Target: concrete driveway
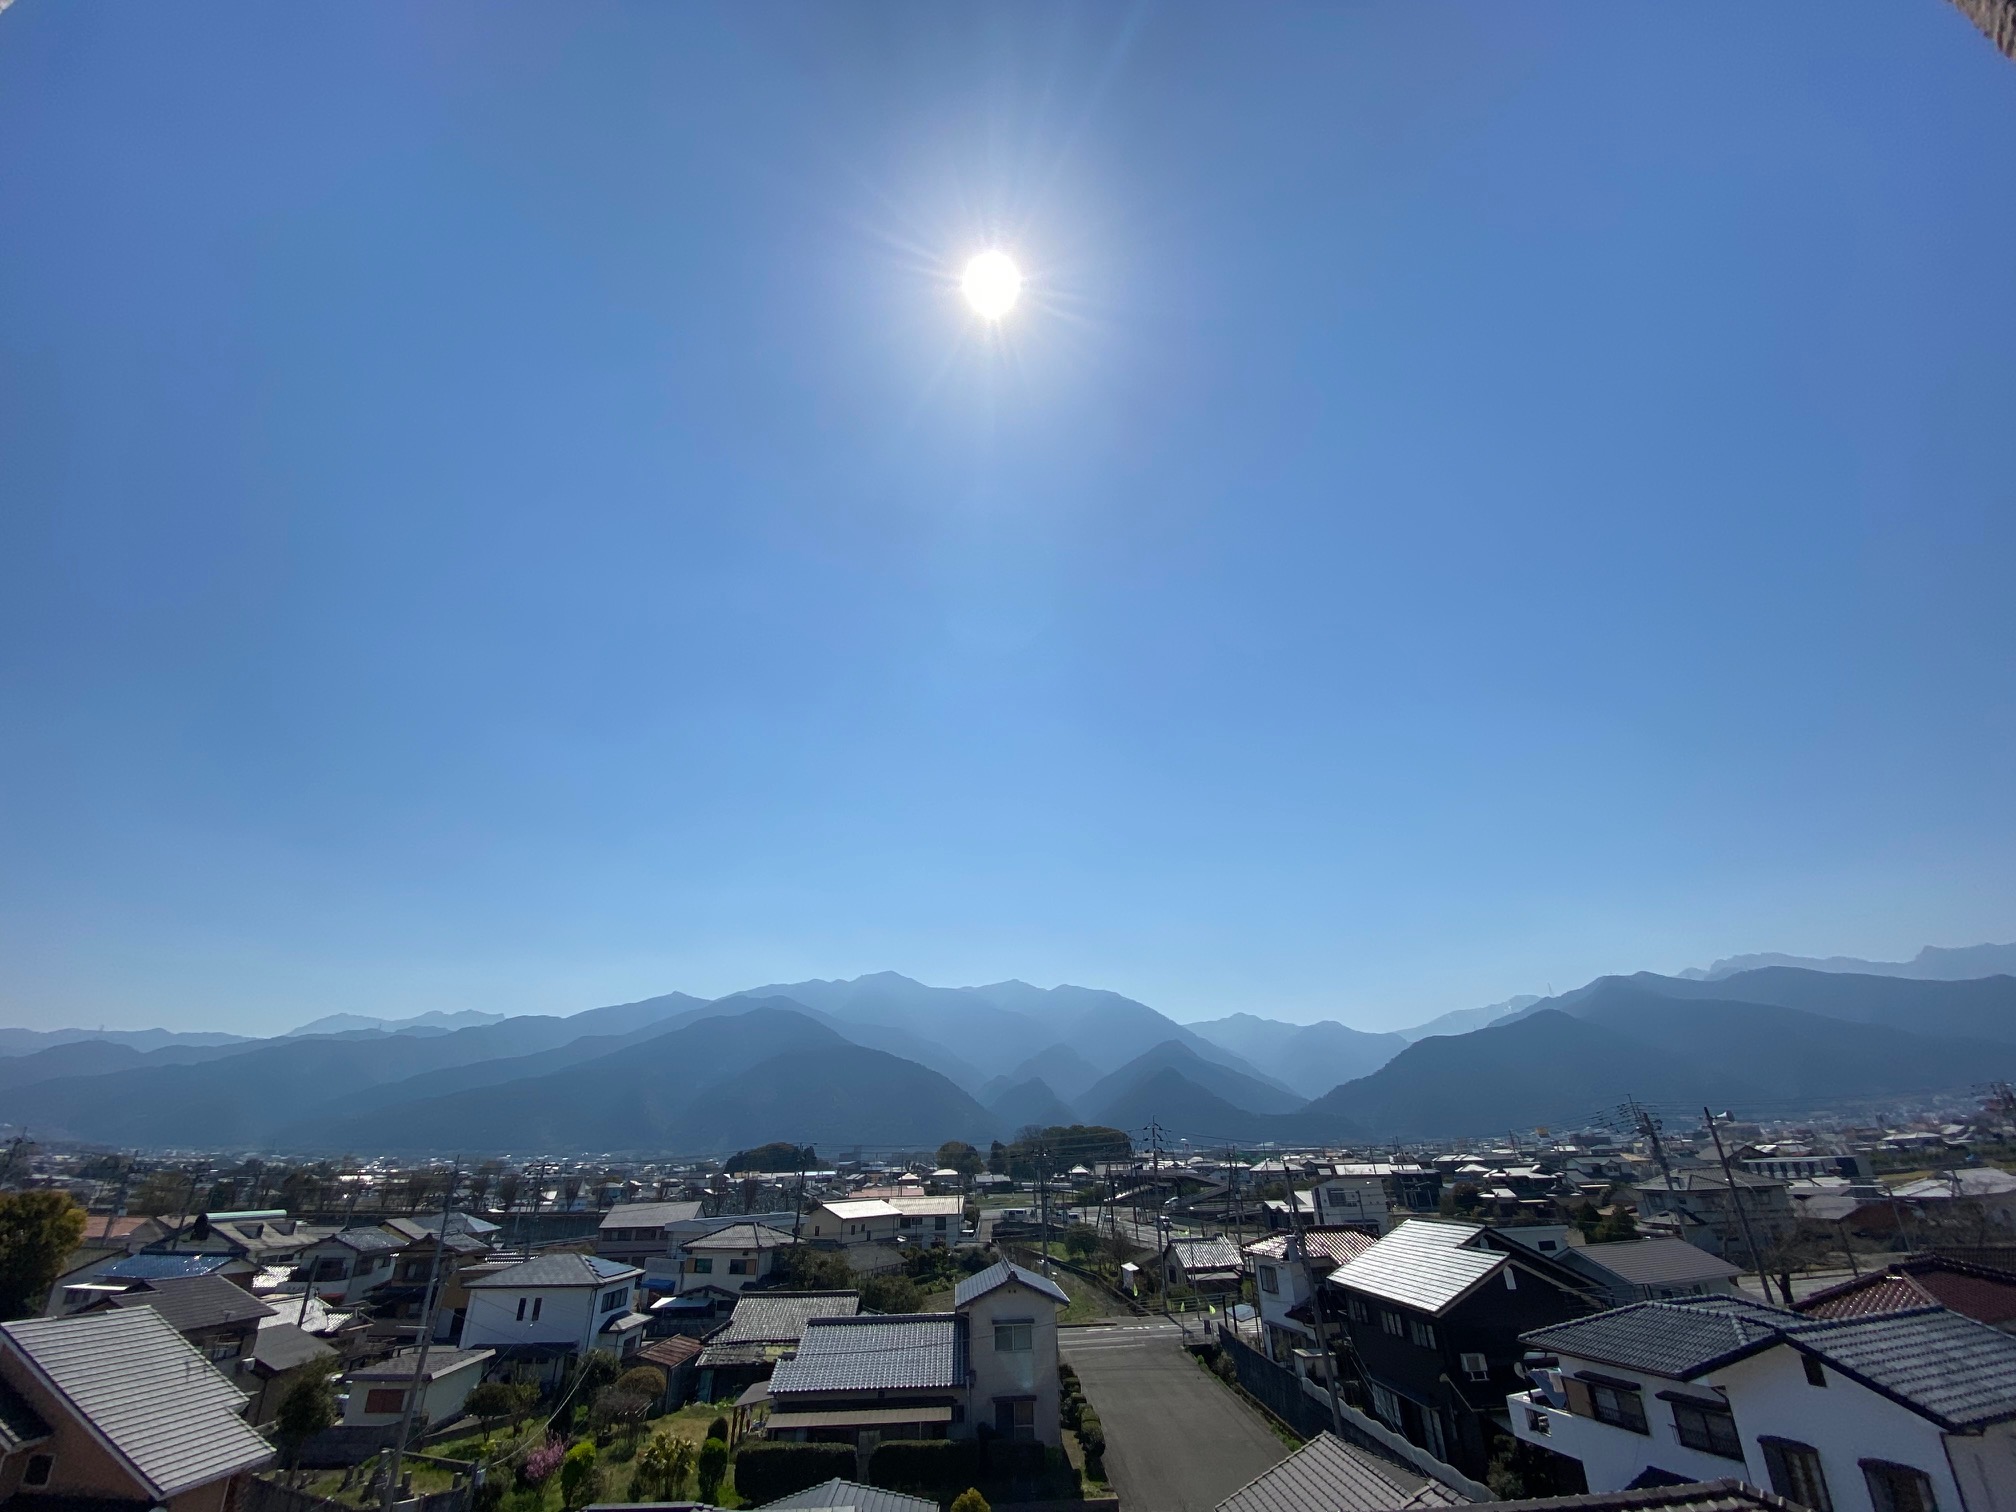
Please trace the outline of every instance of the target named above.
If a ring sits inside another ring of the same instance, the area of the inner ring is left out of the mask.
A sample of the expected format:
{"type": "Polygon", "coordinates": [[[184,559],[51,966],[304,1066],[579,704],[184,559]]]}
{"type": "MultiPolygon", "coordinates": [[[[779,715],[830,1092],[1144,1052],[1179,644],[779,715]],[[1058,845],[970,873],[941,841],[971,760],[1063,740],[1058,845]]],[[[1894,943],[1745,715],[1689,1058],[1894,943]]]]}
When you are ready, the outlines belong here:
{"type": "Polygon", "coordinates": [[[1208,1512],[1243,1484],[1288,1456],[1288,1448],[1256,1411],[1197,1366],[1181,1347],[1180,1335],[1167,1324],[1074,1327],[1060,1331],[1063,1357],[1077,1370],[1088,1401],[1098,1413],[1107,1438],[1106,1471],[1125,1512],[1208,1512]]]}

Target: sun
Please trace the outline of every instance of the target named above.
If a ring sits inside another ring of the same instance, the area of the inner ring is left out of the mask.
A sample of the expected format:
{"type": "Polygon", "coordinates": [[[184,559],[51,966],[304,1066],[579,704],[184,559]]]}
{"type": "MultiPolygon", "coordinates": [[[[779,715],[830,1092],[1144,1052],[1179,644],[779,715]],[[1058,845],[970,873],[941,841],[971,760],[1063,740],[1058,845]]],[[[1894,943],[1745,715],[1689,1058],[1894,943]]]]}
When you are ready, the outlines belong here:
{"type": "Polygon", "coordinates": [[[1007,315],[1017,302],[1023,285],[1022,274],[1012,259],[1000,250],[989,250],[976,255],[967,264],[961,280],[962,291],[971,308],[985,320],[998,321],[1007,315]]]}

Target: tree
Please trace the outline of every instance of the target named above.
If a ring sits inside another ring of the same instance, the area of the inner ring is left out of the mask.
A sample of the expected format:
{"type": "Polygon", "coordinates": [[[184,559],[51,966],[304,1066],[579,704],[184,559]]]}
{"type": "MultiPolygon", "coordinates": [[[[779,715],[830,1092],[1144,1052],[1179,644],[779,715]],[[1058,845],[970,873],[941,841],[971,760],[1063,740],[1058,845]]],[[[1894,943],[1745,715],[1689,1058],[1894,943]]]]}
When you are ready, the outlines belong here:
{"type": "Polygon", "coordinates": [[[950,1512],[991,1512],[990,1505],[976,1488],[969,1488],[952,1500],[950,1512]]]}
{"type": "Polygon", "coordinates": [[[847,1290],[855,1285],[855,1277],[844,1256],[833,1252],[816,1249],[808,1245],[798,1245],[777,1253],[775,1269],[785,1277],[784,1285],[791,1290],[847,1290]]]}
{"type": "Polygon", "coordinates": [[[1067,1253],[1081,1261],[1089,1260],[1100,1248],[1100,1237],[1096,1229],[1083,1223],[1072,1225],[1066,1232],[1064,1243],[1067,1253]]]}
{"type": "Polygon", "coordinates": [[[470,1393],[465,1404],[466,1410],[482,1421],[486,1438],[494,1429],[496,1422],[528,1408],[536,1396],[536,1387],[494,1380],[480,1383],[470,1393]]]}
{"type": "Polygon", "coordinates": [[[727,1418],[723,1416],[717,1416],[710,1421],[705,1437],[720,1439],[725,1443],[728,1439],[730,1432],[730,1426],[727,1418]]]}
{"type": "Polygon", "coordinates": [[[563,1506],[570,1507],[582,1505],[593,1498],[597,1473],[597,1450],[593,1441],[584,1439],[568,1450],[562,1462],[560,1470],[563,1506]]]}
{"type": "Polygon", "coordinates": [[[699,1496],[703,1502],[713,1503],[725,1477],[729,1466],[729,1449],[724,1439],[710,1436],[703,1444],[698,1453],[696,1465],[699,1496]]]}
{"type": "Polygon", "coordinates": [[[1590,1242],[1598,1244],[1631,1240],[1639,1237],[1634,1216],[1630,1210],[1617,1205],[1608,1215],[1602,1216],[1589,1235],[1590,1242]]]}
{"type": "Polygon", "coordinates": [[[664,1397],[667,1386],[666,1374],[655,1366],[640,1365],[624,1371],[615,1383],[614,1389],[645,1397],[654,1404],[664,1397]]]}
{"type": "Polygon", "coordinates": [[[921,1312],[923,1305],[923,1295],[915,1282],[905,1275],[885,1274],[868,1277],[860,1285],[862,1307],[865,1311],[886,1314],[907,1314],[921,1312]]]}
{"type": "Polygon", "coordinates": [[[597,1392],[590,1411],[590,1420],[599,1432],[620,1428],[633,1435],[649,1413],[655,1399],[642,1393],[626,1390],[620,1383],[597,1392]]]}
{"type": "Polygon", "coordinates": [[[1008,1165],[1005,1146],[998,1139],[991,1142],[986,1164],[987,1169],[991,1174],[1007,1175],[1008,1165]]]}
{"type": "Polygon", "coordinates": [[[786,1142],[772,1142],[748,1150],[735,1152],[724,1164],[723,1171],[738,1173],[794,1173],[802,1169],[817,1168],[816,1150],[810,1145],[802,1147],[786,1142]]]}
{"type": "Polygon", "coordinates": [[[82,1239],[86,1224],[86,1213],[63,1191],[35,1190],[0,1195],[0,1322],[37,1315],[68,1257],[82,1239]]]}
{"type": "Polygon", "coordinates": [[[682,1499],[692,1473],[695,1454],[692,1441],[661,1433],[648,1440],[638,1452],[631,1499],[642,1501],[668,1501],[682,1499]]]}
{"type": "Polygon", "coordinates": [[[970,1178],[979,1174],[986,1169],[986,1161],[972,1145],[962,1141],[950,1140],[940,1146],[937,1152],[938,1167],[955,1170],[963,1177],[970,1178]]]}
{"type": "Polygon", "coordinates": [[[311,1437],[335,1425],[337,1419],[336,1396],[332,1377],[325,1371],[304,1376],[293,1384],[282,1398],[275,1417],[274,1435],[286,1453],[289,1469],[297,1468],[300,1450],[311,1437]]]}
{"type": "Polygon", "coordinates": [[[520,1198],[523,1185],[523,1177],[515,1171],[507,1171],[497,1178],[498,1206],[507,1213],[515,1209],[520,1198]]]}

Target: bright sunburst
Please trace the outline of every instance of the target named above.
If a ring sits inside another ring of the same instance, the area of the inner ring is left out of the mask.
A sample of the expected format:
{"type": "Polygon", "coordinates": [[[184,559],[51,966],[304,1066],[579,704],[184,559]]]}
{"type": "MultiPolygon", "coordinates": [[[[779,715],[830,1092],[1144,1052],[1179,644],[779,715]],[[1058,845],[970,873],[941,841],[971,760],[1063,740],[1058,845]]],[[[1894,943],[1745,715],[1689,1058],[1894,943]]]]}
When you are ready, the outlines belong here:
{"type": "Polygon", "coordinates": [[[990,321],[1000,320],[1014,307],[1022,291],[1023,279],[1019,269],[1009,255],[997,250],[990,250],[977,255],[968,262],[961,280],[962,291],[969,304],[977,314],[990,321]]]}

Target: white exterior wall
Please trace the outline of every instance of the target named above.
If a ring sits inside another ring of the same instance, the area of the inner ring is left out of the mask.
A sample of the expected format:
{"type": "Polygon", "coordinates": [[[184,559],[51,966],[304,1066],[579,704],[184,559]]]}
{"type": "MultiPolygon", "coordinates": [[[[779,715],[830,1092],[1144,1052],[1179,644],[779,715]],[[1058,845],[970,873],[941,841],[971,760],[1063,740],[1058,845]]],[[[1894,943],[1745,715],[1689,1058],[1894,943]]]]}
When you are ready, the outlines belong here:
{"type": "Polygon", "coordinates": [[[1540,1392],[1514,1394],[1507,1399],[1513,1430],[1520,1439],[1581,1460],[1592,1492],[1620,1491],[1651,1464],[1698,1481],[1737,1476],[1768,1490],[1772,1485],[1759,1437],[1789,1438],[1819,1452],[1835,1512],[1875,1512],[1859,1463],[1863,1459],[1885,1460],[1919,1469],[1930,1478],[1939,1508],[1978,1512],[2016,1512],[2016,1433],[1998,1428],[1999,1445],[1969,1436],[1946,1437],[1931,1421],[1827,1368],[1828,1387],[1809,1384],[1798,1352],[1783,1344],[1687,1383],[1561,1355],[1564,1376],[1581,1371],[1640,1383],[1649,1437],[1549,1406],[1540,1392]],[[1657,1398],[1661,1390],[1710,1399],[1726,1395],[1745,1457],[1742,1462],[1684,1447],[1677,1438],[1671,1404],[1657,1398]],[[1960,1458],[1978,1449],[2003,1477],[1998,1501],[1963,1496],[1948,1461],[1949,1441],[1960,1458]],[[1531,1425],[1535,1414],[1547,1425],[1544,1434],[1531,1425]]]}
{"type": "Polygon", "coordinates": [[[534,1288],[479,1287],[471,1290],[460,1347],[498,1349],[531,1344],[562,1345],[577,1351],[589,1348],[602,1316],[596,1311],[597,1300],[607,1288],[574,1287],[534,1288]],[[519,1299],[527,1299],[526,1318],[521,1323],[516,1316],[519,1299]],[[531,1299],[540,1299],[540,1315],[536,1323],[531,1317],[531,1299]]]}
{"type": "MultiPolygon", "coordinates": [[[[350,1384],[342,1421],[347,1426],[379,1426],[397,1423],[403,1414],[403,1392],[410,1389],[410,1383],[393,1380],[368,1381],[361,1380],[350,1384]],[[374,1389],[402,1390],[401,1410],[386,1413],[371,1413],[364,1409],[369,1392],[374,1389]]],[[[430,1380],[425,1387],[418,1410],[429,1424],[440,1424],[451,1419],[462,1411],[469,1395],[482,1380],[486,1360],[471,1360],[453,1371],[430,1380]]]]}
{"type": "Polygon", "coordinates": [[[1057,1305],[1053,1299],[1012,1281],[979,1298],[963,1310],[969,1321],[969,1369],[972,1385],[968,1395],[967,1422],[955,1436],[970,1436],[979,1424],[993,1425],[996,1397],[1035,1396],[1035,1437],[1044,1444],[1061,1445],[1057,1305]],[[995,1350],[994,1325],[998,1322],[1025,1321],[1032,1323],[1030,1351],[1003,1352],[995,1350]]]}
{"type": "Polygon", "coordinates": [[[1376,1230],[1383,1229],[1389,1206],[1385,1179],[1380,1177],[1332,1177],[1316,1187],[1316,1222],[1320,1225],[1359,1224],[1371,1225],[1376,1230]]]}
{"type": "Polygon", "coordinates": [[[308,1248],[296,1262],[305,1267],[312,1279],[315,1268],[326,1260],[343,1260],[347,1272],[343,1278],[321,1281],[309,1280],[309,1289],[315,1297],[340,1307],[356,1302],[370,1289],[392,1278],[396,1251],[388,1250],[366,1255],[342,1244],[324,1243],[308,1248]]]}
{"type": "Polygon", "coordinates": [[[1287,1317],[1287,1313],[1307,1299],[1308,1290],[1301,1265],[1297,1262],[1270,1259],[1263,1256],[1247,1256],[1248,1261],[1253,1271],[1263,1334],[1269,1341],[1269,1353],[1279,1364],[1291,1365],[1291,1361],[1277,1356],[1273,1346],[1273,1331],[1278,1330],[1292,1335],[1301,1343],[1295,1347],[1314,1347],[1314,1331],[1287,1317]],[[1261,1267],[1271,1267],[1275,1274],[1277,1289],[1270,1293],[1262,1283],[1261,1267]]]}

